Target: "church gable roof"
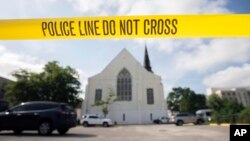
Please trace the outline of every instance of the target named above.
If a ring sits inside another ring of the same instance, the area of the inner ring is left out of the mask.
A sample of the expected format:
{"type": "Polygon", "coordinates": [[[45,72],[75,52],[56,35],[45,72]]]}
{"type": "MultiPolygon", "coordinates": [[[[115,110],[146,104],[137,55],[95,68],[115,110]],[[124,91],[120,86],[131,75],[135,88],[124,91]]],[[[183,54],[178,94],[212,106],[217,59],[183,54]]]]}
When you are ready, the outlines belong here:
{"type": "Polygon", "coordinates": [[[107,65],[103,71],[110,67],[112,67],[112,64],[118,61],[120,63],[124,62],[122,61],[126,59],[127,60],[131,63],[130,64],[134,63],[136,64],[140,64],[140,66],[143,67],[140,63],[140,62],[137,61],[129,51],[125,48],[123,49],[122,49],[114,59],[107,65]]]}
{"type": "MultiPolygon", "coordinates": [[[[140,62],[136,60],[132,54],[125,48],[121,50],[118,54],[104,69],[98,74],[91,77],[92,78],[98,77],[99,75],[104,73],[107,72],[115,72],[120,71],[121,68],[123,68],[129,67],[133,65],[135,65],[139,67],[143,70],[145,70],[146,73],[152,74],[154,73],[150,73],[152,72],[146,70],[146,69],[140,62]],[[120,70],[117,70],[118,69],[120,70]]],[[[126,68],[128,69],[130,68],[126,68]]]]}

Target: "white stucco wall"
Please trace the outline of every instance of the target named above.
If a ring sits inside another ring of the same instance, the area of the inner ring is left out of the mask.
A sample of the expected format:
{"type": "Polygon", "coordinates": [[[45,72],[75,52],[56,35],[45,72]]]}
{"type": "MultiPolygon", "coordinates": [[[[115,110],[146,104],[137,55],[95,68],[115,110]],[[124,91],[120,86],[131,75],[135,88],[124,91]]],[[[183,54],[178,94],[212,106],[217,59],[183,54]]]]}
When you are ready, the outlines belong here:
{"type": "Polygon", "coordinates": [[[150,114],[152,114],[152,119],[167,115],[166,103],[164,97],[163,88],[160,77],[148,71],[125,49],[120,52],[110,64],[100,73],[88,79],[88,85],[86,86],[85,101],[83,107],[83,113],[88,114],[102,114],[101,107],[93,107],[92,104],[94,104],[95,97],[95,93],[96,89],[102,89],[102,99],[105,99],[108,95],[111,88],[116,94],[116,87],[117,77],[120,71],[125,68],[130,72],[132,79],[132,101],[117,101],[109,106],[109,113],[108,117],[115,121],[119,124],[140,124],[153,123],[150,119],[150,114]],[[147,104],[147,88],[153,88],[154,96],[154,104],[150,105],[147,104]],[[123,121],[123,114],[125,114],[125,121],[123,121]]]}

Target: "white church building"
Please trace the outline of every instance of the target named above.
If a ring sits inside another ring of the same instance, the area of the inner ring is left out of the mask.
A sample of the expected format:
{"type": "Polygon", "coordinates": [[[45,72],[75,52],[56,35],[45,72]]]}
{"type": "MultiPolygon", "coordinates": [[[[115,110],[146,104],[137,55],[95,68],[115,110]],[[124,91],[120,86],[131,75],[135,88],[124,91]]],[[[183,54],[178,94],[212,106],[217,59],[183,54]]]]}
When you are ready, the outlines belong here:
{"type": "Polygon", "coordinates": [[[101,106],[93,106],[94,102],[102,99],[105,100],[108,96],[111,89],[116,96],[116,101],[108,106],[109,112],[107,116],[119,124],[145,124],[152,123],[153,119],[158,118],[163,116],[167,116],[167,109],[166,102],[164,98],[163,85],[161,81],[161,77],[153,73],[151,69],[147,48],[145,48],[144,63],[144,67],[125,49],[122,50],[108,65],[103,71],[89,78],[85,93],[85,98],[84,102],[82,106],[82,114],[96,114],[103,115],[101,106]]]}

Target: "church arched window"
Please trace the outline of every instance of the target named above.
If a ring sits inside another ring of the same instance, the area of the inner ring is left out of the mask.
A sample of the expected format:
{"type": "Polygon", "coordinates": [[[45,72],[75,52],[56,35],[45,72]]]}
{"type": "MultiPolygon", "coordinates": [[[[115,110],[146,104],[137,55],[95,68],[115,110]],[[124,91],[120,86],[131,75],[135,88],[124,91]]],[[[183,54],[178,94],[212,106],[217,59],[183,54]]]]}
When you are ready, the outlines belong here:
{"type": "Polygon", "coordinates": [[[122,101],[130,101],[132,98],[132,81],[131,76],[127,69],[123,68],[118,75],[117,80],[117,100],[122,101]]]}

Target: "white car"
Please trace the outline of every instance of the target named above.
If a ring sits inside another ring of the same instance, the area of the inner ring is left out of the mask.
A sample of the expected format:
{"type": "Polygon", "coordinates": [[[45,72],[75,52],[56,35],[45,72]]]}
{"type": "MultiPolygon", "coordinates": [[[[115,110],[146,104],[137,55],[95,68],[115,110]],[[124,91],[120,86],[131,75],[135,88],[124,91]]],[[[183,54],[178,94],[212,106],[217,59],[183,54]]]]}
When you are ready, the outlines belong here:
{"type": "Polygon", "coordinates": [[[210,122],[211,121],[211,117],[212,111],[211,109],[203,109],[196,111],[196,116],[197,116],[204,120],[205,121],[209,121],[210,122]]]}
{"type": "Polygon", "coordinates": [[[163,117],[153,120],[153,123],[158,124],[164,124],[169,123],[169,118],[167,117],[163,117]]]}
{"type": "Polygon", "coordinates": [[[90,125],[101,125],[105,127],[111,126],[115,124],[114,123],[111,119],[106,118],[102,118],[97,115],[83,115],[81,118],[81,119],[80,123],[84,126],[86,127],[90,125]]]}

